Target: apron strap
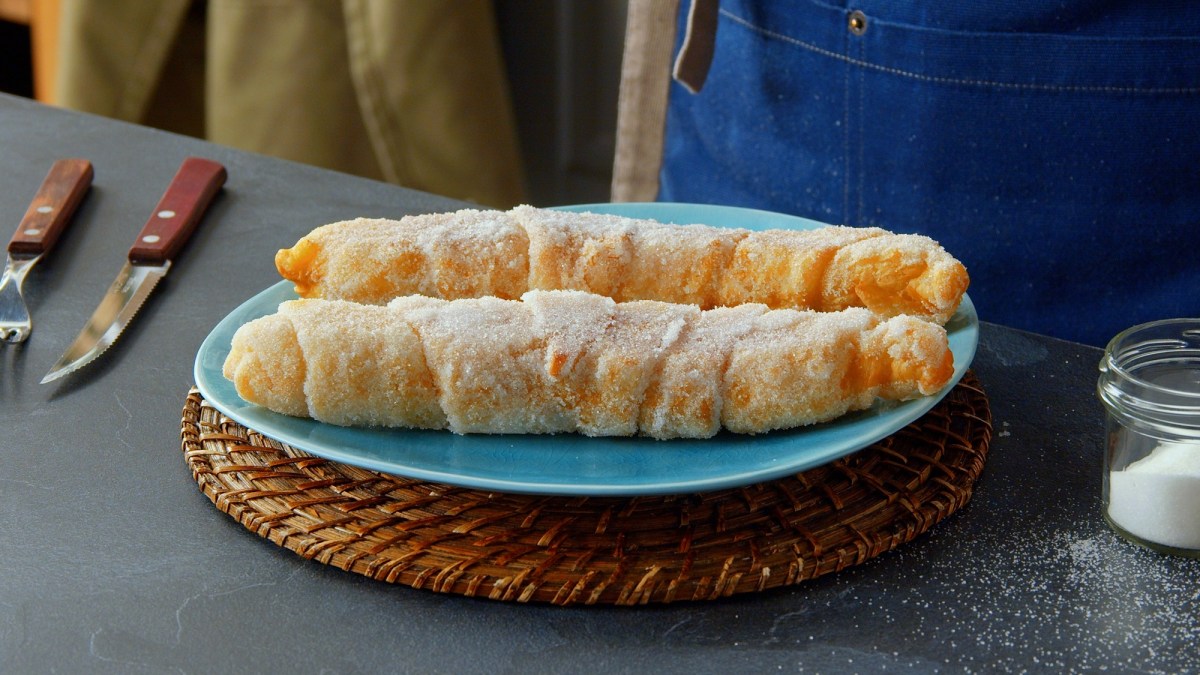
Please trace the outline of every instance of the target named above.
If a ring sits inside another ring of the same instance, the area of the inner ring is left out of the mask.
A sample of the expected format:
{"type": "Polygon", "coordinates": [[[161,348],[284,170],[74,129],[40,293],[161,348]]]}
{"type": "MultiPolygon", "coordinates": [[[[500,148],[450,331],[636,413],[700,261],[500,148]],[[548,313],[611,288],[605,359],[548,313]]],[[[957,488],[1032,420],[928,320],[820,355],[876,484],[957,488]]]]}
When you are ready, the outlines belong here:
{"type": "Polygon", "coordinates": [[[679,0],[629,0],[617,114],[616,144],[611,192],[613,202],[655,201],[659,188],[659,172],[662,162],[666,113],[670,88],[671,59],[675,41],[679,0]]]}

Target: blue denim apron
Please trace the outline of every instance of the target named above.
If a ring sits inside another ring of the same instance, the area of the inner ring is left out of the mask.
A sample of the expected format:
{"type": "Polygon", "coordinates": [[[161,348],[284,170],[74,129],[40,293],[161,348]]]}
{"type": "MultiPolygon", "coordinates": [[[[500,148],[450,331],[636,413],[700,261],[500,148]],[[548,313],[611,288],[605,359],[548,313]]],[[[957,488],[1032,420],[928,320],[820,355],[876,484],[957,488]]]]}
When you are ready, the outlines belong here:
{"type": "Polygon", "coordinates": [[[711,68],[699,94],[671,84],[658,200],[746,205],[830,222],[928,234],[966,264],[973,280],[969,291],[983,319],[1099,346],[1131,324],[1162,318],[1200,315],[1200,36],[1200,3],[1077,0],[1038,3],[865,0],[853,3],[722,1],[711,68]]]}

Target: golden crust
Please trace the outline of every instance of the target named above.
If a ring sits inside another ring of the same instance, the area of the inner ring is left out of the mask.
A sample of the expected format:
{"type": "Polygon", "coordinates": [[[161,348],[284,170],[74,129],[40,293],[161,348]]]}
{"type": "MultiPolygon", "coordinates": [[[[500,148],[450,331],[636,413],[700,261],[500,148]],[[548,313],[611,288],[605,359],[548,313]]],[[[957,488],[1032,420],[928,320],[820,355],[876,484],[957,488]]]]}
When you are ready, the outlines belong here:
{"type": "Polygon", "coordinates": [[[822,287],[822,304],[829,306],[862,306],[885,315],[908,314],[945,324],[954,313],[970,281],[965,267],[931,239],[920,235],[891,235],[887,237],[873,237],[854,242],[837,250],[830,263],[822,287]]]}
{"type": "Polygon", "coordinates": [[[381,305],[397,296],[420,294],[448,299],[490,296],[512,299],[531,289],[570,289],[605,295],[619,302],[650,300],[697,305],[703,309],[757,302],[772,307],[832,311],[861,306],[886,316],[909,314],[943,323],[955,312],[970,281],[964,267],[929,237],[893,234],[881,229],[831,226],[808,231],[777,230],[757,231],[696,225],[675,225],[603,214],[567,212],[520,206],[506,212],[473,210],[405,217],[399,220],[361,219],[322,226],[275,256],[278,269],[302,297],[321,297],[381,305]]]}
{"type": "Polygon", "coordinates": [[[231,350],[223,366],[223,375],[232,381],[242,398],[281,413],[296,416],[308,416],[309,412],[304,389],[307,373],[305,356],[301,349],[292,323],[279,313],[258,319],[239,328],[232,340],[231,350]]]}
{"type": "Polygon", "coordinates": [[[771,307],[821,308],[829,305],[821,292],[823,281],[834,255],[842,248],[858,241],[889,235],[886,231],[876,228],[858,228],[831,226],[813,230],[771,230],[752,232],[739,242],[732,260],[722,279],[721,304],[729,306],[750,302],[759,302],[771,307]]]}
{"type": "Polygon", "coordinates": [[[369,304],[384,304],[396,297],[415,294],[446,298],[494,296],[514,299],[525,291],[529,275],[529,242],[524,230],[502,211],[461,210],[456,212],[409,216],[397,220],[361,218],[318,227],[288,249],[279,250],[274,260],[281,275],[295,284],[297,294],[304,298],[342,299],[369,304]]]}

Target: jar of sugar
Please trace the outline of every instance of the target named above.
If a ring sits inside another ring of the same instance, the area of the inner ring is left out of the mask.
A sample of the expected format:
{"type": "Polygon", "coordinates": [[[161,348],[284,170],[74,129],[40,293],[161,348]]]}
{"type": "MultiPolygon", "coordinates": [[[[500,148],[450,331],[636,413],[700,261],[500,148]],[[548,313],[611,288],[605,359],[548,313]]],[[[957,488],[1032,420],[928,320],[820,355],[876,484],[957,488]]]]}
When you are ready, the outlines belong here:
{"type": "Polygon", "coordinates": [[[1172,319],[1135,326],[1117,335],[1108,345],[1100,364],[1099,395],[1107,412],[1103,499],[1104,518],[1119,535],[1149,548],[1171,554],[1200,557],[1200,319],[1172,319]]]}

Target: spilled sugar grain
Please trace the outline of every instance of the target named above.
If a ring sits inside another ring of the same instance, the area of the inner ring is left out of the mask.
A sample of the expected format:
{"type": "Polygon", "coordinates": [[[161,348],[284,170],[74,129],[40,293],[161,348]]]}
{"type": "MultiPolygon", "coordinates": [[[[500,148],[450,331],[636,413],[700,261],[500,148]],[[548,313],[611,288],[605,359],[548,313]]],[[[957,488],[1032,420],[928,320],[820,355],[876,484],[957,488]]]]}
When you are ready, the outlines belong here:
{"type": "Polygon", "coordinates": [[[953,556],[955,546],[928,548],[918,545],[901,549],[875,562],[913,571],[916,577],[902,587],[881,589],[877,599],[864,594],[877,619],[895,628],[910,626],[906,647],[917,649],[935,641],[957,656],[941,660],[952,670],[973,672],[1090,671],[1169,673],[1200,670],[1200,561],[1162,555],[1130,545],[1096,521],[1088,521],[1046,537],[1022,537],[1023,528],[996,528],[990,532],[965,531],[951,523],[926,535],[930,538],[952,537],[975,550],[971,555],[953,556]]]}

